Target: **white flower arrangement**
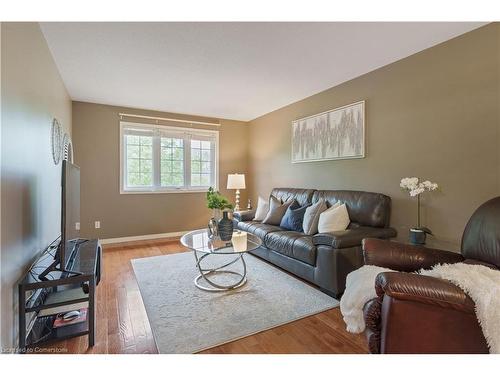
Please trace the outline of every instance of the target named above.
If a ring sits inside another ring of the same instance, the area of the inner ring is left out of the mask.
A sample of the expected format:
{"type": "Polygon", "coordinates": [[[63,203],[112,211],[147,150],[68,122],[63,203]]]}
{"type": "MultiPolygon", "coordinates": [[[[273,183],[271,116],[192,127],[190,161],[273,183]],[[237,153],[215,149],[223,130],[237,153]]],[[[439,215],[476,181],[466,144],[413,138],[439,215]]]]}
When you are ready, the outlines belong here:
{"type": "Polygon", "coordinates": [[[407,177],[401,179],[400,186],[403,190],[408,191],[411,197],[417,197],[418,202],[417,225],[417,229],[423,230],[427,233],[432,234],[428,228],[422,227],[420,225],[420,195],[426,191],[434,191],[438,189],[438,184],[432,182],[428,180],[420,181],[418,177],[407,177]]]}
{"type": "Polygon", "coordinates": [[[426,191],[433,191],[438,189],[438,183],[432,183],[431,181],[427,180],[420,182],[418,177],[408,177],[406,178],[402,178],[400,183],[400,187],[405,190],[409,191],[410,196],[413,197],[417,196],[426,191]]]}

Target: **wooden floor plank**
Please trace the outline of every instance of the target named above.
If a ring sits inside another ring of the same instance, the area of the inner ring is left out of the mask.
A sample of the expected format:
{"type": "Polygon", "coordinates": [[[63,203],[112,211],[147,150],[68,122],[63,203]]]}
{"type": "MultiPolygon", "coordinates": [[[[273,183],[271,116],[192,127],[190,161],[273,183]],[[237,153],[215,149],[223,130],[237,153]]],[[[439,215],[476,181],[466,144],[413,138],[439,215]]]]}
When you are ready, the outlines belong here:
{"type": "MultiPolygon", "coordinates": [[[[58,349],[68,353],[157,353],[156,346],[131,264],[132,259],[177,253],[186,251],[177,240],[165,240],[143,241],[109,245],[104,246],[103,257],[103,277],[96,291],[97,321],[96,343],[93,348],[88,348],[88,338],[84,336],[58,342],[46,347],[58,349]]],[[[295,354],[308,353],[367,353],[367,345],[364,336],[347,333],[340,311],[336,308],[219,346],[203,351],[207,354],[240,354],[291,353],[295,354]]]]}

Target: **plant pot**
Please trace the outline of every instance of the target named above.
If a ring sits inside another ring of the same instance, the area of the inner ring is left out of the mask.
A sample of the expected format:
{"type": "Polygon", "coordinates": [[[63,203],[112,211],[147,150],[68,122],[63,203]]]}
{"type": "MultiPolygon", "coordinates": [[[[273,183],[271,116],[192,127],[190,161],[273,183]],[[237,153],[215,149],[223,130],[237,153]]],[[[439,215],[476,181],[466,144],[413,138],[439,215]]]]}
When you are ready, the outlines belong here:
{"type": "Polygon", "coordinates": [[[232,237],[233,229],[233,223],[231,219],[229,219],[228,215],[228,211],[223,211],[223,215],[222,219],[219,220],[218,225],[218,232],[219,236],[222,241],[230,241],[232,237]]]}
{"type": "Polygon", "coordinates": [[[214,219],[218,222],[222,217],[221,210],[219,209],[213,209],[213,215],[212,219],[214,219]]]}
{"type": "Polygon", "coordinates": [[[426,231],[418,228],[410,228],[409,233],[409,241],[411,244],[418,245],[424,245],[426,242],[426,231]]]}

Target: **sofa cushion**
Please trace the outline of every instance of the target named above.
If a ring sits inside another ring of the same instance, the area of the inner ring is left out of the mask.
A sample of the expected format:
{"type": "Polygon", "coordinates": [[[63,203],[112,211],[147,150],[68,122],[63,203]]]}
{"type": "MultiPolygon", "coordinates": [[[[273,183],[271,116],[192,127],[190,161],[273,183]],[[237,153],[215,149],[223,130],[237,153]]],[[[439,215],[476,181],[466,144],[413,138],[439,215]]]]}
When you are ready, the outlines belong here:
{"type": "Polygon", "coordinates": [[[314,266],[316,262],[316,247],[312,241],[312,237],[299,232],[291,231],[277,231],[269,233],[265,236],[264,244],[268,249],[273,250],[279,253],[314,266]]]}
{"type": "Polygon", "coordinates": [[[265,199],[259,196],[258,199],[257,210],[256,208],[255,216],[252,220],[259,221],[263,221],[266,217],[269,211],[269,200],[265,200],[265,199]]]}
{"type": "Polygon", "coordinates": [[[319,218],[318,225],[318,233],[325,233],[337,231],[342,231],[346,229],[349,225],[350,221],[346,206],[345,204],[340,204],[338,201],[335,205],[321,213],[319,218]]]}
{"type": "Polygon", "coordinates": [[[304,215],[309,204],[301,207],[298,203],[295,205],[293,204],[289,206],[282,219],[280,225],[281,228],[292,231],[303,232],[303,225],[304,215]]]}
{"type": "Polygon", "coordinates": [[[296,202],[295,200],[292,200],[282,203],[282,201],[272,195],[270,199],[270,204],[269,211],[266,217],[263,221],[263,223],[273,225],[279,225],[285,213],[289,206],[296,202]]]}
{"type": "Polygon", "coordinates": [[[500,197],[496,197],[484,203],[473,213],[466,226],[462,237],[461,252],[464,257],[495,265],[498,268],[500,268],[500,197]]]}
{"type": "Polygon", "coordinates": [[[271,195],[279,199],[283,202],[289,201],[294,199],[302,206],[311,203],[313,194],[316,191],[312,189],[290,188],[274,188],[271,193],[271,195]]]}
{"type": "Polygon", "coordinates": [[[396,236],[396,231],[391,228],[383,228],[365,227],[361,226],[356,228],[333,232],[316,234],[312,238],[314,245],[327,245],[337,249],[349,247],[360,246],[363,239],[366,238],[390,238],[396,236]]]}
{"type": "Polygon", "coordinates": [[[308,235],[315,235],[318,231],[318,226],[319,218],[320,214],[326,210],[327,206],[325,202],[321,200],[311,205],[306,209],[303,220],[303,232],[308,235]]]}
{"type": "Polygon", "coordinates": [[[391,205],[391,198],[383,194],[377,193],[358,191],[336,190],[319,190],[314,192],[312,202],[315,203],[320,200],[325,200],[330,207],[339,201],[346,204],[350,220],[363,226],[382,227],[386,227],[389,225],[391,205]]]}
{"type": "Polygon", "coordinates": [[[266,235],[270,233],[280,231],[284,231],[280,227],[262,223],[254,221],[248,222],[239,222],[237,227],[241,230],[254,234],[261,239],[264,245],[266,235]]]}

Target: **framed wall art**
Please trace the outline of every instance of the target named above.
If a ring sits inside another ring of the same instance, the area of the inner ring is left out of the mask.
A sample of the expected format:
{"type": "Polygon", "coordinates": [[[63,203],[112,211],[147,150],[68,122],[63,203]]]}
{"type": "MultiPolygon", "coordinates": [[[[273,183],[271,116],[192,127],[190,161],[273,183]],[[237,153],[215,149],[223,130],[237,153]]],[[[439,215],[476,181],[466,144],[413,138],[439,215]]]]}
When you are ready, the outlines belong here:
{"type": "Polygon", "coordinates": [[[292,163],[311,162],[329,160],[360,158],[365,157],[365,101],[361,101],[328,111],[292,121],[292,163]]]}

